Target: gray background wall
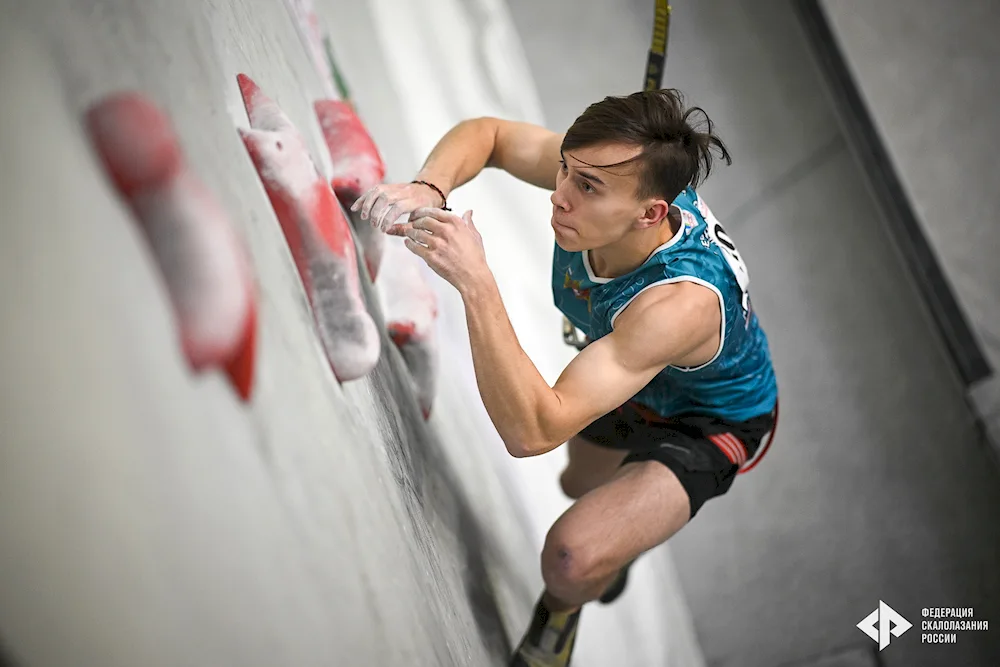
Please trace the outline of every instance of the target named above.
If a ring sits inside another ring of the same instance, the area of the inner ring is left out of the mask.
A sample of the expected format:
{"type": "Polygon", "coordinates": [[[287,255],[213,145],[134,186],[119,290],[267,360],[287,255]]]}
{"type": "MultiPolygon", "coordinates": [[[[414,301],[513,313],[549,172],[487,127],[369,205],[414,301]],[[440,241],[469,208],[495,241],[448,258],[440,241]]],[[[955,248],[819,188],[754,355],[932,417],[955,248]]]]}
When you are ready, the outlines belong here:
{"type": "Polygon", "coordinates": [[[165,665],[498,665],[537,594],[529,583],[534,552],[506,492],[475,439],[488,442],[461,364],[443,365],[437,409],[453,418],[443,433],[420,418],[400,356],[384,336],[380,365],[364,380],[338,385],[323,355],[290,253],[236,127],[248,127],[235,76],[246,71],[278,102],[300,130],[321,172],[329,174],[329,160],[310,104],[322,91],[283,2],[96,2],[0,3],[0,154],[4,155],[0,236],[0,600],[0,636],[18,665],[142,666],[165,665]],[[143,91],[169,114],[191,167],[214,193],[248,244],[261,294],[256,391],[250,405],[241,404],[219,373],[191,374],[180,356],[169,301],[137,225],[98,166],[80,124],[80,114],[103,94],[125,88],[143,91]],[[446,442],[461,446],[462,488],[446,442]]]}
{"type": "MultiPolygon", "coordinates": [[[[922,230],[932,248],[987,359],[995,371],[1000,367],[1000,262],[996,261],[1000,238],[1000,193],[997,188],[1000,159],[996,148],[1000,122],[996,107],[1000,98],[1000,47],[994,37],[1000,18],[1000,4],[987,0],[973,0],[959,4],[925,1],[915,4],[895,0],[873,3],[840,0],[820,3],[867,109],[922,230]]],[[[972,389],[972,399],[996,440],[1000,442],[1000,384],[995,375],[972,389]]]]}

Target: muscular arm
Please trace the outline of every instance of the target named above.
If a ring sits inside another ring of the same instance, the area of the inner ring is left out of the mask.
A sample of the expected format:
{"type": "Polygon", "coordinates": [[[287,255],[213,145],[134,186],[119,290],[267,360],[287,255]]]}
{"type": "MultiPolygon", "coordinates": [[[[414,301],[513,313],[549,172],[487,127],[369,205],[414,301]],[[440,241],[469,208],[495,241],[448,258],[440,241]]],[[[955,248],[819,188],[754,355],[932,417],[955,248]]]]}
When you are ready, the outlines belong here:
{"type": "Polygon", "coordinates": [[[690,359],[691,354],[718,341],[720,317],[718,298],[708,289],[693,283],[679,283],[655,287],[643,292],[617,318],[615,331],[586,347],[567,367],[554,385],[550,388],[519,345],[495,287],[464,295],[477,379],[484,403],[509,452],[516,457],[533,456],[552,450],[597,418],[622,404],[632,397],[666,366],[690,359]]]}
{"type": "Polygon", "coordinates": [[[562,140],[562,135],[532,124],[484,117],[461,122],[444,136],[434,148],[415,179],[434,183],[447,195],[456,188],[470,180],[485,167],[494,167],[504,170],[519,179],[543,188],[554,189],[560,159],[559,150],[562,140]]]}
{"type": "MultiPolygon", "coordinates": [[[[469,181],[487,166],[503,169],[517,178],[543,188],[554,189],[560,158],[560,148],[563,136],[535,125],[484,117],[462,122],[453,128],[437,143],[415,179],[434,185],[447,198],[452,190],[469,181]]],[[[361,220],[370,220],[372,225],[385,231],[402,216],[424,207],[439,207],[443,205],[437,192],[423,185],[409,183],[379,184],[370,189],[351,205],[351,210],[359,213],[361,220]]]]}

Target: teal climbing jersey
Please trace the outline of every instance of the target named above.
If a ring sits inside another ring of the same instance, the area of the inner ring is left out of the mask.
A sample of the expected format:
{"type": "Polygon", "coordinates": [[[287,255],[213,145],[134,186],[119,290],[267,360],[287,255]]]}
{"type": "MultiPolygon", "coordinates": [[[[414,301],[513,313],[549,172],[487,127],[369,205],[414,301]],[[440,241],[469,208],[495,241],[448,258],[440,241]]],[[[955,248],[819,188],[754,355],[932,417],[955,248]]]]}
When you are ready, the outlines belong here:
{"type": "Polygon", "coordinates": [[[718,296],[722,313],[721,344],[713,359],[698,367],[688,368],[668,366],[652,379],[633,399],[664,417],[686,414],[701,414],[741,421],[773,411],[777,397],[777,388],[766,336],[751,305],[748,274],[741,256],[735,245],[693,188],[688,187],[672,202],[680,210],[682,223],[678,231],[669,241],[657,248],[643,264],[627,274],[612,279],[595,276],[587,252],[567,252],[556,245],[553,260],[552,287],[556,306],[593,341],[611,333],[617,317],[640,292],[654,286],[688,280],[711,289],[718,296]]]}

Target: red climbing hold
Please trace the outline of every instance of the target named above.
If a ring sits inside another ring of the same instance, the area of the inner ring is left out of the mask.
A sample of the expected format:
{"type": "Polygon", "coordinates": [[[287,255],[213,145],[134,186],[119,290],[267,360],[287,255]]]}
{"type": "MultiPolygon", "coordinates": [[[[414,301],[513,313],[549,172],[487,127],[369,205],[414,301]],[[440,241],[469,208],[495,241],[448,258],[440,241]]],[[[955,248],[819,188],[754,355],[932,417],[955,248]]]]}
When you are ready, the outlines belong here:
{"type": "Polygon", "coordinates": [[[377,362],[380,351],[380,335],[364,303],[357,271],[357,256],[349,224],[328,182],[318,172],[302,137],[280,107],[247,76],[240,73],[238,80],[250,122],[251,130],[239,130],[277,216],[304,286],[328,360],[338,380],[342,382],[365,376],[377,362]]]}
{"type": "Polygon", "coordinates": [[[385,175],[385,166],[374,142],[349,103],[338,100],[320,100],[313,104],[332,159],[333,167],[332,186],[342,202],[349,206],[364,192],[382,182],[385,175]]]}
{"type": "Polygon", "coordinates": [[[436,332],[437,302],[436,294],[426,278],[422,261],[408,250],[396,239],[391,238],[386,245],[386,261],[376,287],[381,300],[390,337],[399,350],[408,368],[414,392],[426,420],[430,415],[436,392],[437,369],[439,352],[436,332]]]}
{"type": "Polygon", "coordinates": [[[129,205],[147,239],[166,284],[177,319],[183,351],[193,370],[199,371],[212,367],[223,369],[244,401],[250,398],[253,386],[257,295],[246,250],[221,205],[185,163],[177,137],[166,115],[139,93],[127,92],[109,96],[96,103],[86,114],[86,124],[95,149],[112,181],[129,205]]]}
{"type": "MultiPolygon", "coordinates": [[[[389,335],[401,353],[410,373],[413,388],[425,419],[430,415],[436,387],[438,348],[434,324],[437,312],[436,297],[420,267],[421,261],[404,248],[401,242],[386,238],[385,234],[355,213],[350,217],[370,275],[381,298],[389,335]]],[[[333,164],[332,184],[338,198],[346,210],[366,191],[382,182],[385,174],[384,164],[374,142],[349,103],[336,100],[320,100],[314,106],[333,164]]]]}
{"type": "MultiPolygon", "coordinates": [[[[374,142],[349,103],[338,100],[321,100],[314,103],[314,107],[333,165],[331,184],[337,197],[345,210],[349,211],[351,206],[363,193],[382,182],[385,174],[384,164],[374,142]]],[[[355,214],[351,218],[370,277],[374,281],[377,277],[384,249],[385,235],[355,214]]]]}

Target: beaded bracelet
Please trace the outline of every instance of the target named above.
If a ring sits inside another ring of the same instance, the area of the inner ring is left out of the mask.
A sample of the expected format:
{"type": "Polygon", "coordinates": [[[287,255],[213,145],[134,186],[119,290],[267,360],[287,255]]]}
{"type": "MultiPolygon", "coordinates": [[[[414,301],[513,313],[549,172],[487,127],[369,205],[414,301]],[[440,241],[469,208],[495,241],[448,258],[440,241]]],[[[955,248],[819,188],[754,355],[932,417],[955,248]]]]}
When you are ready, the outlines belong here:
{"type": "Polygon", "coordinates": [[[443,203],[441,209],[445,211],[452,211],[447,205],[447,199],[442,191],[438,187],[431,183],[421,180],[415,180],[410,182],[413,184],[421,184],[429,187],[442,197],[443,203]]]}

